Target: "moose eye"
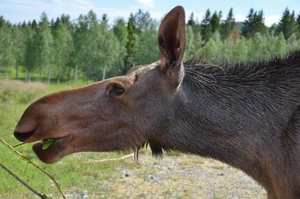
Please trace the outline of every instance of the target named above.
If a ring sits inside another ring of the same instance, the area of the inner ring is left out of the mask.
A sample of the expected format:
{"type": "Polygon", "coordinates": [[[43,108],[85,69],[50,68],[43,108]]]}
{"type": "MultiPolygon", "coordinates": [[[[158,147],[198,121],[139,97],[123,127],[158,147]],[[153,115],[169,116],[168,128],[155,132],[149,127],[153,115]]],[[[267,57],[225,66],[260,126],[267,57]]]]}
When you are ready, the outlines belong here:
{"type": "Polygon", "coordinates": [[[110,92],[112,94],[120,96],[121,95],[124,93],[124,89],[118,86],[114,86],[110,92]]]}

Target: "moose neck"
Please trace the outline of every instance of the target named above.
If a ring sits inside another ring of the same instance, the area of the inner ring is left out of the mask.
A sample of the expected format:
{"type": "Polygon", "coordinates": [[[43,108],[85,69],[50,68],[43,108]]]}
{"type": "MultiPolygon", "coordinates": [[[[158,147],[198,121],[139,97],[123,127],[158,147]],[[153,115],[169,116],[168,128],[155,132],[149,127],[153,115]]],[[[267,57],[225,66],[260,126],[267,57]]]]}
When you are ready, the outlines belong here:
{"type": "Polygon", "coordinates": [[[270,91],[270,88],[275,85],[258,82],[245,83],[238,79],[229,80],[219,75],[196,73],[198,72],[186,68],[186,75],[175,98],[169,120],[171,124],[166,133],[163,133],[162,138],[159,142],[162,148],[166,150],[177,150],[182,152],[195,154],[216,159],[242,170],[259,182],[268,190],[275,186],[266,183],[273,181],[270,176],[276,176],[277,168],[269,169],[275,166],[277,161],[282,161],[282,154],[273,152],[281,150],[273,148],[281,145],[280,132],[283,132],[289,119],[293,113],[295,104],[287,98],[286,101],[276,101],[276,95],[281,95],[284,90],[270,91]],[[278,110],[282,111],[278,115],[278,110]]]}

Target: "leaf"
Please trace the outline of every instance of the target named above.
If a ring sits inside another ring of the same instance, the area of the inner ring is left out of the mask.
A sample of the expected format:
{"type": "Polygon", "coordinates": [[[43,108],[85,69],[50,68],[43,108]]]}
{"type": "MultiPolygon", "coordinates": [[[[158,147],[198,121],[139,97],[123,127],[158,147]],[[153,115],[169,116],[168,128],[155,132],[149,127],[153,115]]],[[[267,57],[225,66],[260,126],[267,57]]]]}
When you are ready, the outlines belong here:
{"type": "Polygon", "coordinates": [[[49,148],[56,139],[48,139],[44,141],[43,142],[42,150],[45,150],[49,148]]]}

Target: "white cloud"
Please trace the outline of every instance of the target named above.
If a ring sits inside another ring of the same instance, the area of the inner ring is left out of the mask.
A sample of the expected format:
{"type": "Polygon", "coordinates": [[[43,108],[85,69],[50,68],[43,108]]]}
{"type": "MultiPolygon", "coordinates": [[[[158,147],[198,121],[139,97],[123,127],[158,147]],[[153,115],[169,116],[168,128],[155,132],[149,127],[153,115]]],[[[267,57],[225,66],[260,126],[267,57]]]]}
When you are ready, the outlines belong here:
{"type": "Polygon", "coordinates": [[[281,16],[279,15],[268,15],[266,16],[265,17],[265,24],[269,27],[275,23],[278,24],[280,20],[281,16]]]}
{"type": "Polygon", "coordinates": [[[154,8],[155,7],[154,4],[154,0],[134,0],[141,5],[143,7],[150,8],[154,8]]]}

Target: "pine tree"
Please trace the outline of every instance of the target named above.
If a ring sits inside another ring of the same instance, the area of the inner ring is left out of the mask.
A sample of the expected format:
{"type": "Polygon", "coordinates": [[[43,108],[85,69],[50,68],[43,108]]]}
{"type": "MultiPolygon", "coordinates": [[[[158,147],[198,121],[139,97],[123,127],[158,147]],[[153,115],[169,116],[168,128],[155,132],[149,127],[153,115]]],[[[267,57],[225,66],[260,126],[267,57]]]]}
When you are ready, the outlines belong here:
{"type": "Polygon", "coordinates": [[[277,33],[280,34],[282,32],[284,36],[285,39],[287,40],[293,33],[297,31],[297,25],[295,17],[294,10],[291,14],[288,8],[286,8],[280,21],[278,25],[277,33]]]}
{"type": "Polygon", "coordinates": [[[70,16],[68,15],[62,14],[60,18],[60,20],[64,25],[67,29],[68,31],[72,32],[74,28],[74,26],[71,21],[70,18],[70,16]]]}
{"type": "Polygon", "coordinates": [[[200,25],[201,27],[201,33],[203,40],[207,42],[210,38],[213,33],[212,30],[211,23],[210,25],[211,17],[211,13],[209,9],[208,8],[202,20],[200,25]]]}
{"type": "Polygon", "coordinates": [[[123,74],[125,74],[130,68],[136,64],[136,52],[137,54],[139,40],[137,35],[136,33],[136,29],[134,25],[134,18],[133,14],[131,14],[128,21],[127,25],[128,37],[128,41],[126,45],[126,52],[127,52],[124,60],[125,66],[122,71],[123,74]]]}
{"type": "Polygon", "coordinates": [[[264,15],[262,10],[257,12],[252,8],[251,8],[246,18],[247,18],[244,23],[244,25],[242,28],[242,34],[246,39],[253,37],[257,33],[261,33],[259,34],[263,35],[266,33],[266,29],[264,23],[264,19],[263,15],[264,15]]]}
{"type": "Polygon", "coordinates": [[[126,68],[125,67],[125,62],[124,64],[126,53],[126,45],[128,41],[128,34],[125,20],[122,18],[117,18],[113,27],[114,34],[117,38],[119,42],[119,50],[120,52],[117,61],[118,69],[116,69],[116,74],[122,74],[122,69],[126,68]]]}
{"type": "Polygon", "coordinates": [[[189,42],[191,42],[190,51],[186,56],[185,52],[185,59],[186,59],[190,58],[192,54],[196,53],[197,50],[200,50],[204,43],[202,39],[201,32],[201,26],[197,20],[194,20],[194,15],[195,14],[191,13],[190,17],[187,23],[187,31],[190,26],[193,33],[190,33],[190,36],[187,35],[188,38],[194,38],[189,42]]]}
{"type": "Polygon", "coordinates": [[[2,15],[0,17],[0,28],[4,26],[6,23],[6,21],[2,15]]]}
{"type": "Polygon", "coordinates": [[[221,25],[221,29],[222,39],[224,40],[228,38],[232,30],[235,26],[236,25],[235,20],[233,13],[233,8],[230,9],[225,21],[221,25]]]}
{"type": "Polygon", "coordinates": [[[211,29],[212,33],[215,33],[216,31],[220,32],[221,26],[220,21],[222,17],[222,12],[220,11],[217,15],[217,12],[215,11],[212,16],[210,22],[211,29]]]}
{"type": "Polygon", "coordinates": [[[191,26],[192,27],[196,25],[196,23],[194,19],[194,13],[192,12],[187,23],[187,26],[191,26]]]}
{"type": "Polygon", "coordinates": [[[151,17],[149,12],[144,12],[140,9],[131,17],[133,17],[132,21],[133,23],[133,27],[135,27],[135,32],[138,34],[142,33],[142,31],[146,30],[150,30],[154,28],[156,26],[155,22],[156,23],[151,17]]]}
{"type": "Polygon", "coordinates": [[[28,25],[32,27],[31,28],[35,31],[37,31],[38,27],[36,20],[34,19],[30,25],[30,21],[28,25]]]}

